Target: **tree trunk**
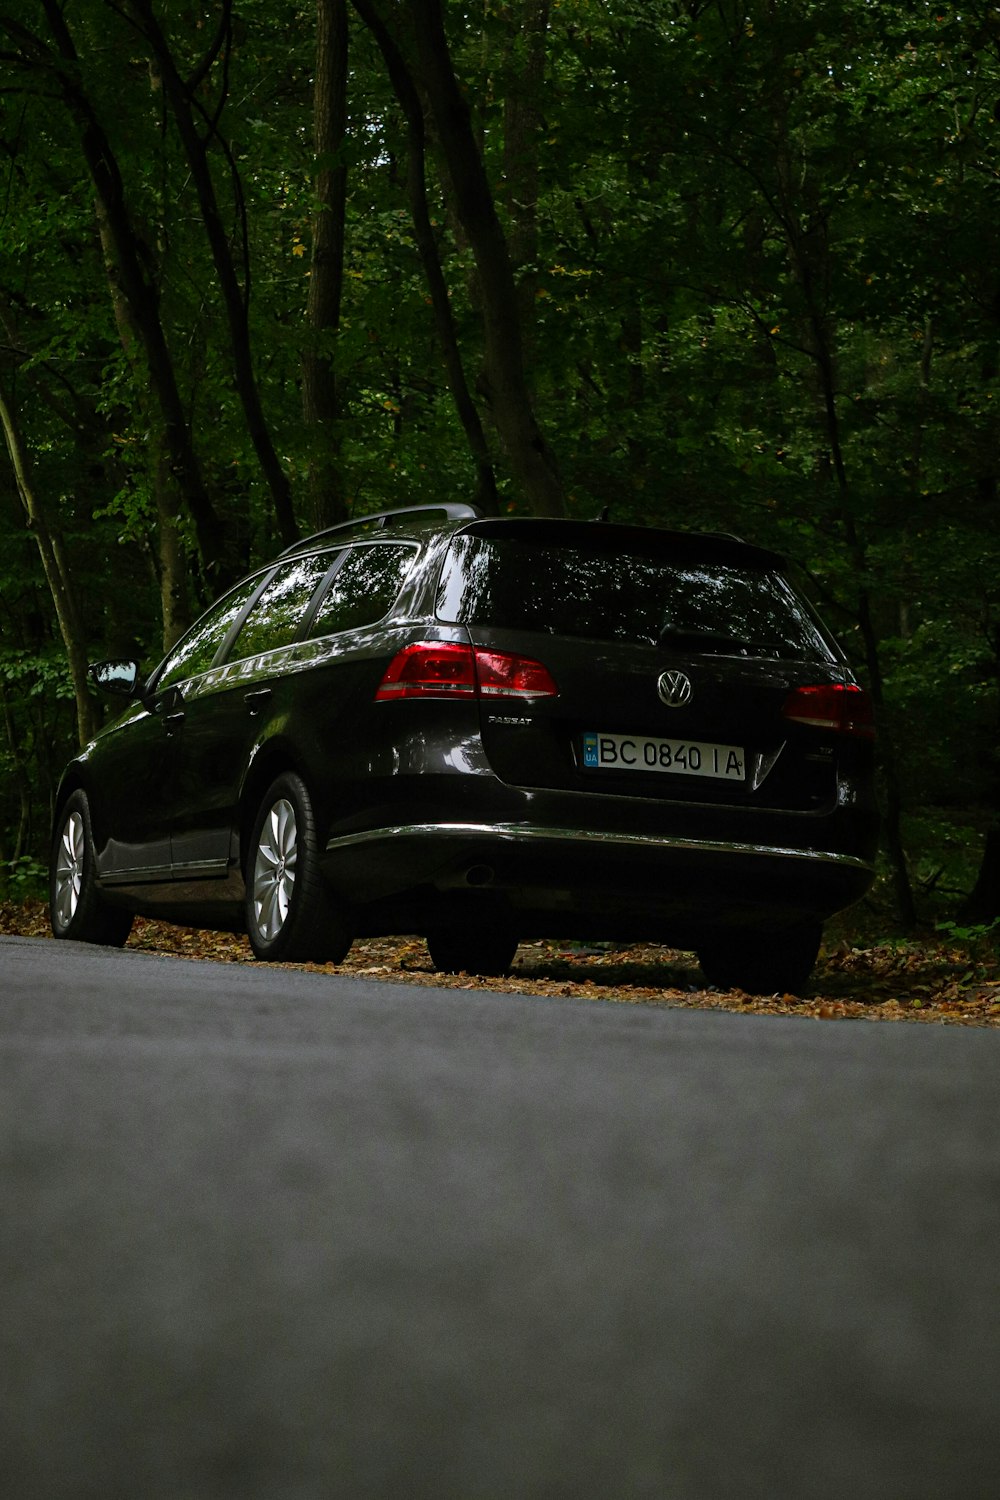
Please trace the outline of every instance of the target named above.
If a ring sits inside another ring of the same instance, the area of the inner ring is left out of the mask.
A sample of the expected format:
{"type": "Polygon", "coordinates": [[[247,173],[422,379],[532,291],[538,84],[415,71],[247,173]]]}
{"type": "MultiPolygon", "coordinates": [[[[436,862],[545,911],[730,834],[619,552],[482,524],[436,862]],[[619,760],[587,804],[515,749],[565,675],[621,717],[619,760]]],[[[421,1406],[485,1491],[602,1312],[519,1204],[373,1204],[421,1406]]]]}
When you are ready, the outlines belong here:
{"type": "MultiPolygon", "coordinates": [[[[1000,917],[1000,823],[996,823],[987,833],[975,885],[958,910],[958,922],[970,925],[985,925],[1000,917]]],[[[988,461],[976,484],[977,512],[985,529],[995,527],[998,509],[998,482],[996,464],[996,414],[993,414],[993,441],[987,445],[988,461]]],[[[1000,319],[1000,289],[995,289],[988,301],[992,337],[984,342],[980,368],[983,388],[988,390],[997,377],[999,367],[996,334],[1000,319]]],[[[993,658],[994,696],[994,744],[1000,731],[1000,629],[995,626],[990,632],[993,658]]],[[[1000,817],[1000,772],[995,759],[991,759],[986,800],[995,818],[1000,817]]]]}
{"type": "Polygon", "coordinates": [[[456,209],[476,261],[482,300],[484,339],[483,389],[513,474],[535,514],[557,516],[565,513],[564,490],[556,459],[537,422],[526,381],[517,290],[508,251],[465,98],[454,73],[445,34],[440,0],[409,0],[416,25],[416,57],[455,197],[456,209]]]}
{"type": "MultiPolygon", "coordinates": [[[[261,402],[253,365],[249,320],[249,266],[244,265],[245,286],[241,288],[219,207],[208,157],[207,141],[214,132],[214,125],[208,126],[208,137],[203,140],[195,123],[192,90],[182,81],[165,38],[153,14],[149,0],[132,0],[131,8],[152,49],[190,167],[228,321],[235,383],[240,397],[249,434],[272,497],[280,538],[286,546],[298,540],[299,532],[294,517],[290,485],[274,447],[261,402]]],[[[229,13],[230,0],[225,0],[224,25],[229,13]]],[[[235,164],[230,157],[230,169],[236,181],[235,164]]]]}
{"type": "Polygon", "coordinates": [[[514,30],[507,60],[509,80],[505,89],[504,110],[504,198],[510,228],[508,238],[510,256],[518,281],[518,299],[525,350],[531,352],[534,346],[538,248],[537,212],[539,188],[539,150],[544,121],[541,105],[543,96],[547,38],[551,0],[522,0],[514,12],[514,30]]]}
{"type": "Polygon", "coordinates": [[[857,578],[857,616],[864,644],[869,683],[877,716],[880,720],[879,739],[879,757],[885,789],[883,837],[889,857],[898,912],[904,928],[910,929],[916,925],[917,913],[902,837],[902,799],[894,726],[886,722],[884,685],[878,636],[873,616],[871,591],[867,579],[868,562],[865,548],[859,536],[854,518],[840,439],[839,419],[836,408],[832,358],[829,348],[825,344],[817,349],[817,362],[820,373],[827,427],[840,498],[841,523],[857,578]]]}
{"type": "MultiPolygon", "coordinates": [[[[160,592],[163,651],[169,651],[190,623],[183,550],[179,525],[179,495],[171,480],[170,453],[165,433],[148,413],[154,438],[150,446],[149,479],[154,494],[157,516],[157,561],[156,574],[160,592]]],[[[98,208],[98,226],[104,253],[116,324],[124,355],[136,378],[137,400],[142,408],[145,394],[136,362],[142,334],[135,322],[131,305],[123,294],[114,266],[114,247],[106,216],[98,208]]]]}
{"type": "Polygon", "coordinates": [[[804,345],[813,362],[822,421],[838,496],[839,520],[848,553],[857,576],[857,617],[864,645],[869,684],[879,723],[879,757],[885,790],[883,839],[889,858],[899,919],[906,930],[916,925],[917,912],[902,839],[902,796],[894,731],[885,714],[885,696],[878,634],[874,619],[866,549],[856,524],[852,495],[843,448],[837,402],[834,326],[824,303],[823,286],[828,279],[829,257],[826,217],[817,201],[809,202],[810,188],[798,180],[790,167],[785,146],[785,120],[775,122],[781,144],[776,161],[781,207],[781,225],[786,241],[791,273],[802,297],[805,327],[804,345]],[[808,216],[803,216],[803,194],[808,216]]]}
{"type": "Polygon", "coordinates": [[[169,652],[190,624],[184,548],[180,529],[176,493],[170,482],[168,457],[162,449],[156,454],[152,475],[158,520],[158,577],[161,607],[163,652],[169,652]]]}
{"type": "Polygon", "coordinates": [[[129,304],[132,323],[139,337],[149,372],[149,383],[160,413],[172,474],[181,491],[193,521],[204,568],[217,583],[224,577],[222,528],[203,484],[159,313],[157,295],[145,276],[139,240],[131,223],[119,166],[92,104],[80,81],[79,58],[57,0],[42,0],[51,33],[63,65],[57,74],[62,95],[79,129],[84,156],[94,184],[105,243],[113,248],[113,259],[106,265],[114,294],[121,294],[129,304]]]}
{"type": "Polygon", "coordinates": [[[962,924],[985,925],[1000,917],[1000,828],[994,827],[987,832],[982,859],[974,887],[959,909],[958,920],[962,924]]]}
{"type": "Polygon", "coordinates": [[[451,394],[467,440],[476,471],[475,504],[487,514],[498,514],[499,508],[493,462],[477,408],[466,379],[451,302],[438,251],[426,195],[426,138],[423,108],[416,86],[395,43],[373,8],[362,0],[356,0],[356,8],[373,34],[383,56],[389,77],[408,124],[407,192],[415,239],[426,279],[451,394]]]}
{"type": "Polygon", "coordinates": [[[0,684],[0,706],[2,706],[4,723],[14,778],[17,786],[19,803],[19,821],[12,852],[6,857],[10,861],[17,860],[25,854],[30,846],[32,827],[32,780],[19,743],[14,719],[5,688],[0,684]]]}
{"type": "Polygon", "coordinates": [[[344,264],[347,168],[336,156],[342,149],[348,129],[347,108],[348,33],[346,0],[317,0],[317,23],[314,89],[314,143],[318,166],[313,192],[318,206],[312,222],[312,247],[306,317],[309,340],[302,361],[304,420],[313,433],[309,478],[312,525],[317,532],[348,517],[340,459],[341,441],[337,427],[341,416],[341,397],[334,353],[325,341],[334,340],[340,325],[344,264]]]}
{"type": "Polygon", "coordinates": [[[79,741],[84,745],[95,731],[95,719],[88,689],[86,639],[82,618],[71,577],[59,539],[53,533],[39,495],[34,485],[30,460],[11,402],[4,387],[0,383],[0,417],[18,491],[29,528],[35,537],[67,656],[75,698],[79,741]]]}
{"type": "MultiPolygon", "coordinates": [[[[466,100],[453,69],[445,34],[440,0],[410,0],[401,10],[408,25],[407,71],[427,102],[450,181],[455,210],[473,253],[479,278],[484,338],[484,364],[481,386],[514,477],[534,513],[541,515],[565,514],[564,490],[555,456],[537,422],[526,380],[517,292],[506,240],[499,220],[466,100]]],[[[367,0],[355,0],[355,7],[367,24],[375,8],[367,0]]],[[[386,23],[384,5],[379,16],[390,35],[400,34],[386,23]]]]}

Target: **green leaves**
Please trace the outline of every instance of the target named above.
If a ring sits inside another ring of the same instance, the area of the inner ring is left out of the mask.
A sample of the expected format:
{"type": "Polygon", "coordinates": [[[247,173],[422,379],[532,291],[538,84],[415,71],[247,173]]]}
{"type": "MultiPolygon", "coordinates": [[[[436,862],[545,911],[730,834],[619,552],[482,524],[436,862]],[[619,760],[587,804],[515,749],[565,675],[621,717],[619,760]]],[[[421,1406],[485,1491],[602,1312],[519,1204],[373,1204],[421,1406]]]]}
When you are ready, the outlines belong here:
{"type": "MultiPolygon", "coordinates": [[[[958,820],[1000,804],[997,683],[1000,644],[1000,228],[999,31],[987,12],[844,0],[680,6],[669,0],[580,0],[544,6],[493,1],[475,11],[445,7],[451,57],[516,262],[530,386],[544,432],[554,435],[571,510],[671,525],[718,526],[786,550],[808,567],[858,666],[871,667],[859,623],[863,595],[871,605],[886,721],[897,734],[906,809],[952,800],[958,820]]],[[[251,346],[264,414],[303,521],[318,438],[303,420],[301,382],[317,171],[348,168],[345,280],[340,328],[317,342],[334,367],[341,415],[334,432],[345,492],[354,511],[471,494],[476,474],[448,386],[407,202],[407,127],[370,33],[352,16],[347,139],[317,159],[311,134],[314,10],[296,0],[246,0],[211,68],[217,21],[157,2],[153,8],[183,78],[199,77],[194,99],[231,248],[244,251],[235,164],[245,205],[251,346]]],[[[15,0],[0,19],[5,75],[0,130],[8,149],[0,237],[0,357],[42,488],[81,584],[91,654],[114,653],[123,642],[153,660],[161,630],[159,539],[166,489],[148,365],[117,316],[89,178],[38,5],[15,0]]],[[[78,53],[73,75],[93,102],[116,158],[207,490],[221,518],[234,571],[271,551],[276,530],[231,372],[219,286],[187,164],[144,38],[108,0],[78,0],[64,13],[78,53]]],[[[35,772],[67,733],[65,678],[58,677],[50,611],[7,468],[0,475],[0,683],[11,693],[13,737],[35,772]]],[[[428,199],[463,363],[483,421],[481,288],[433,131],[428,132],[428,199]]],[[[190,521],[180,521],[180,547],[190,610],[215,591],[198,570],[190,521]]],[[[502,507],[523,503],[495,441],[502,507]]],[[[911,820],[914,849],[932,836],[911,820]]],[[[8,794],[0,821],[20,816],[8,794]]]]}

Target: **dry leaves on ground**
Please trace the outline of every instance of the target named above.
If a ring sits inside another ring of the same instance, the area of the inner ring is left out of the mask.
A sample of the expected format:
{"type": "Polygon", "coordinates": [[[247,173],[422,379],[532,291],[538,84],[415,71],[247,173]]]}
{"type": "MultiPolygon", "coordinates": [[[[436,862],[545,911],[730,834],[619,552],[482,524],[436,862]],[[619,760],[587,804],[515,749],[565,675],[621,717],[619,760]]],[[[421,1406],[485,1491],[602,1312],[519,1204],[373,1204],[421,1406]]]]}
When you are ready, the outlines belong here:
{"type": "MultiPolygon", "coordinates": [[[[422,939],[404,938],[359,939],[342,965],[296,965],[309,971],[441,987],[575,997],[624,1003],[646,1003],[825,1019],[859,1019],[1000,1027],[1000,970],[994,958],[971,957],[967,948],[934,940],[879,944],[863,948],[841,943],[822,953],[807,995],[750,996],[740,991],[722,993],[707,988],[693,956],[658,946],[580,945],[547,941],[523,944],[508,979],[491,979],[434,972],[422,939]]],[[[254,962],[246,938],[172,926],[139,918],[127,946],[149,952],[236,963],[254,962]]],[[[47,909],[42,902],[0,905],[0,933],[28,936],[50,936],[47,909]]]]}

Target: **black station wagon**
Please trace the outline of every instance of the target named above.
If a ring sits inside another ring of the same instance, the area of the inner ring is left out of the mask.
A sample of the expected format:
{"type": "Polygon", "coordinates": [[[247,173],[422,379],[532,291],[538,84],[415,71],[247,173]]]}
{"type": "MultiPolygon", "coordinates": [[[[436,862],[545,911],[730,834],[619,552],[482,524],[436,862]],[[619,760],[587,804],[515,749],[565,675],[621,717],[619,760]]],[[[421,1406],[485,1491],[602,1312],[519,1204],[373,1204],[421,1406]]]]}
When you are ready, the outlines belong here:
{"type": "Polygon", "coordinates": [[[500,974],[525,938],[649,941],[695,950],[709,982],[753,991],[801,988],[815,963],[824,919],[858,899],[871,884],[878,823],[873,788],[874,732],[870,700],[776,554],[729,537],[580,521],[486,517],[457,504],[386,513],[306,539],[242,581],[205,613],[145,681],[135,661],[102,662],[90,670],[97,684],[130,703],[67,767],[58,795],[51,880],[51,920],[57,937],[121,945],[137,912],[201,927],[245,929],[259,959],[342,961],[355,935],[422,934],[438,969],[500,974]]]}

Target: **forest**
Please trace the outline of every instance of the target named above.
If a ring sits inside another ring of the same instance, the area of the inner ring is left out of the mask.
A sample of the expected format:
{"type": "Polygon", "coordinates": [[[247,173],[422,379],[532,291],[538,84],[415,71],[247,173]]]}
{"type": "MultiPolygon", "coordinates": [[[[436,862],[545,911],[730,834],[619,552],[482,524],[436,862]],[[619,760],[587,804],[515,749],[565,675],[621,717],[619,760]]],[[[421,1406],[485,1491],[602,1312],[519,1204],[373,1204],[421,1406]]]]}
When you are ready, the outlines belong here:
{"type": "Polygon", "coordinates": [[[302,534],[379,509],[467,498],[490,512],[611,517],[651,525],[732,531],[792,558],[876,701],[884,830],[883,872],[873,899],[882,925],[898,933],[943,922],[982,932],[1000,911],[1000,7],[884,0],[310,0],[0,0],[0,887],[27,891],[46,865],[52,800],[63,762],[102,722],[86,663],[127,653],[151,665],[225,585],[302,534]]]}

